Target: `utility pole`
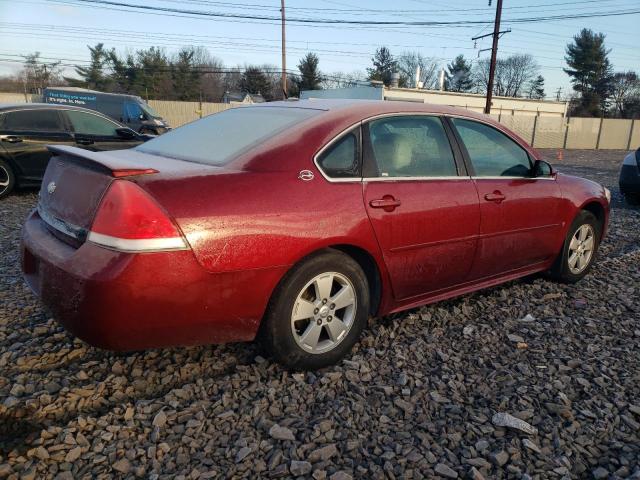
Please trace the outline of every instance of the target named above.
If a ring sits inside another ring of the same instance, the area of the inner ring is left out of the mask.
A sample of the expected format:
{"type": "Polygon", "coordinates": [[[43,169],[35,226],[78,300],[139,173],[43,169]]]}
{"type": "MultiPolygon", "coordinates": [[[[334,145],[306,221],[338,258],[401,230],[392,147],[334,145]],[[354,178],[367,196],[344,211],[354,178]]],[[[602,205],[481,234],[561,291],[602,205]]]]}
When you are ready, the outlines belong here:
{"type": "Polygon", "coordinates": [[[493,39],[491,56],[489,77],[487,89],[485,110],[485,114],[491,114],[491,108],[493,89],[496,64],[497,57],[498,41],[500,33],[500,25],[502,9],[502,0],[497,0],[496,13],[494,25],[493,39]]]}
{"type": "Polygon", "coordinates": [[[282,86],[283,98],[287,99],[287,85],[286,62],[286,44],[285,21],[285,0],[281,0],[281,12],[282,34],[282,86]]]}
{"type": "MultiPolygon", "coordinates": [[[[489,114],[491,111],[491,107],[497,56],[498,40],[502,34],[511,32],[511,28],[500,32],[500,25],[502,9],[502,4],[503,0],[497,0],[496,13],[494,24],[494,32],[474,37],[471,38],[475,42],[479,39],[491,36],[493,37],[491,52],[490,68],[489,75],[484,113],[489,114]]],[[[478,51],[478,57],[479,59],[480,53],[490,49],[483,49],[478,51]]],[[[489,6],[491,6],[491,0],[489,0],[489,6]]],[[[478,44],[474,43],[474,49],[478,44]]]]}

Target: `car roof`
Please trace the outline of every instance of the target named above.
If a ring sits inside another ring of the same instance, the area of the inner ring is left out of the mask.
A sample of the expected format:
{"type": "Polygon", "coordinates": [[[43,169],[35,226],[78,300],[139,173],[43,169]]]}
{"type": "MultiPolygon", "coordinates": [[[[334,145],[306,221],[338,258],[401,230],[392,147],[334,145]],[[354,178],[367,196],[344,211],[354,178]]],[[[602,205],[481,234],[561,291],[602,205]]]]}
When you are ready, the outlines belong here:
{"type": "Polygon", "coordinates": [[[103,115],[102,113],[95,110],[85,108],[77,106],[69,105],[61,105],[49,103],[15,103],[13,104],[0,104],[0,112],[4,111],[13,110],[37,110],[44,109],[67,110],[76,110],[85,111],[91,113],[103,115]]]}
{"type": "Polygon", "coordinates": [[[366,117],[389,113],[400,113],[404,112],[429,113],[446,115],[461,116],[480,119],[485,121],[491,117],[465,109],[442,105],[418,102],[404,101],[376,100],[341,99],[307,99],[303,100],[291,100],[248,105],[241,108],[266,108],[275,106],[293,108],[301,108],[345,113],[349,112],[366,117]]]}

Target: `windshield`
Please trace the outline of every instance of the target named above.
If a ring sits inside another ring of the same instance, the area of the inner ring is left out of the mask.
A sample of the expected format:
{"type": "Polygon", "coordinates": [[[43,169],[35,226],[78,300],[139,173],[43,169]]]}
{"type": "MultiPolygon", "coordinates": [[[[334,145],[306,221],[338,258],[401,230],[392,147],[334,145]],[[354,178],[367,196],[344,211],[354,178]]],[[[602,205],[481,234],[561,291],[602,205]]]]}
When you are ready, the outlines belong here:
{"type": "Polygon", "coordinates": [[[147,104],[143,102],[139,104],[143,111],[151,118],[155,118],[162,119],[161,115],[154,110],[147,104]]]}
{"type": "Polygon", "coordinates": [[[283,131],[292,126],[319,114],[320,110],[286,107],[236,107],[204,118],[170,131],[135,148],[142,152],[217,166],[223,165],[245,151],[283,131]]]}

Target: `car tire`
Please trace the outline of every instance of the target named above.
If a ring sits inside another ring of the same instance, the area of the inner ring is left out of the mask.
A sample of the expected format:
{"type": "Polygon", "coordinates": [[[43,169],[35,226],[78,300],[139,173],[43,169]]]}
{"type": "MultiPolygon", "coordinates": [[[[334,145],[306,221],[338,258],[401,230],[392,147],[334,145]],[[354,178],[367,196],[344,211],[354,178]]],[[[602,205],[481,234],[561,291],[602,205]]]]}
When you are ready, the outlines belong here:
{"type": "Polygon", "coordinates": [[[0,158],[0,198],[3,198],[11,193],[15,185],[15,176],[13,171],[10,165],[5,161],[0,158]]]}
{"type": "Polygon", "coordinates": [[[283,278],[270,300],[260,333],[262,343],[266,350],[277,362],[290,369],[299,370],[312,370],[335,364],[347,354],[359,338],[369,316],[370,298],[367,277],[357,262],[342,252],[332,249],[312,256],[298,264],[283,278]]]}
{"type": "Polygon", "coordinates": [[[590,212],[583,210],[576,216],[569,229],[561,252],[551,270],[551,277],[556,280],[565,283],[576,283],[586,275],[591,269],[597,254],[601,235],[601,227],[596,217],[590,212]]]}

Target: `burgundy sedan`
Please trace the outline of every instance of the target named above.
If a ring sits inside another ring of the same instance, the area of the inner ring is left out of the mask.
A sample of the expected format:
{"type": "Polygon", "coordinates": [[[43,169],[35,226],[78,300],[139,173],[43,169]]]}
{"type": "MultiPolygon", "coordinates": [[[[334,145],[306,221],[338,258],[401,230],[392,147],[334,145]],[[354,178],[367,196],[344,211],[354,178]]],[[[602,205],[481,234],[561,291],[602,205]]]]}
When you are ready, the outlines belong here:
{"type": "Polygon", "coordinates": [[[609,190],[591,181],[558,173],[519,137],[488,117],[461,110],[417,103],[313,100],[234,108],[193,122],[130,150],[95,153],[71,147],[50,147],[55,154],[46,172],[37,208],[27,220],[23,230],[22,259],[26,282],[68,330],[95,347],[120,350],[252,340],[258,336],[277,360],[293,368],[316,368],[336,362],[351,350],[370,316],[380,316],[460,295],[538,272],[548,272],[559,281],[576,282],[589,271],[608,224],[609,190]]]}

